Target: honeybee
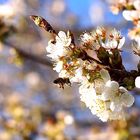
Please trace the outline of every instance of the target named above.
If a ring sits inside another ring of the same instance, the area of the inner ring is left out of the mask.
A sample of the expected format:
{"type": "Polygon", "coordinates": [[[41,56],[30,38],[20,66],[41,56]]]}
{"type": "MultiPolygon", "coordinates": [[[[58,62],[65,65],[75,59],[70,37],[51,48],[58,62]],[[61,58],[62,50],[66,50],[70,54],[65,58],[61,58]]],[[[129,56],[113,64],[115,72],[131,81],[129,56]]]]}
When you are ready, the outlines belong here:
{"type": "Polygon", "coordinates": [[[41,16],[31,15],[30,17],[34,22],[37,26],[44,28],[47,32],[51,33],[56,34],[56,32],[50,24],[43,18],[41,16]]]}
{"type": "Polygon", "coordinates": [[[54,84],[58,84],[59,86],[59,87],[64,89],[64,85],[66,85],[71,86],[71,82],[70,82],[69,78],[58,78],[53,81],[54,84]]]}

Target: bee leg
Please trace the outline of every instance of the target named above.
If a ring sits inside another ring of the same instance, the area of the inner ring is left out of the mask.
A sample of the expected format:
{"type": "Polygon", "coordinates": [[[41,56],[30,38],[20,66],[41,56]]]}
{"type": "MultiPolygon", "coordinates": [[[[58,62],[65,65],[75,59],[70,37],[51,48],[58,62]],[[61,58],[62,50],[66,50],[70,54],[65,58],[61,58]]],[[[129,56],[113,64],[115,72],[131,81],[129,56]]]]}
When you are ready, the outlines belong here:
{"type": "Polygon", "coordinates": [[[64,85],[62,84],[61,88],[64,89],[64,85]]]}
{"type": "Polygon", "coordinates": [[[67,85],[71,87],[71,83],[67,83],[69,84],[67,85]]]}
{"type": "Polygon", "coordinates": [[[59,89],[60,88],[64,89],[64,86],[61,82],[59,85],[59,89]]]}

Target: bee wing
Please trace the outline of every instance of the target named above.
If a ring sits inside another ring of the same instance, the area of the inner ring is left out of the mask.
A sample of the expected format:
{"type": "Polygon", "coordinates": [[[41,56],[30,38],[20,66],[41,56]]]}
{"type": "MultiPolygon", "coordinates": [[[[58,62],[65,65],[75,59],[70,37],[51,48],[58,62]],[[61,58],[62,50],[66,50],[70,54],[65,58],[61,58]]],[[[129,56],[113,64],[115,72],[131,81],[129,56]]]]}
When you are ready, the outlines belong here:
{"type": "Polygon", "coordinates": [[[56,32],[50,24],[43,18],[40,16],[32,15],[31,14],[30,19],[33,20],[36,25],[40,27],[45,29],[47,32],[51,33],[56,34],[56,32]]]}

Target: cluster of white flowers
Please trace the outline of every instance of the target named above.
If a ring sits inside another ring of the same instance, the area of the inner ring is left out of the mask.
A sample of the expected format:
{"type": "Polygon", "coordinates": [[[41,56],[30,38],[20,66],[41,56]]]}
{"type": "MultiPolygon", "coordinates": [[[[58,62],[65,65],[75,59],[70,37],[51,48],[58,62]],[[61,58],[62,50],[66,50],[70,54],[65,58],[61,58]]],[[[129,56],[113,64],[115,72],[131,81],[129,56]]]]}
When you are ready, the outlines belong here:
{"type": "Polygon", "coordinates": [[[132,47],[134,48],[132,48],[135,53],[136,54],[140,56],[140,19],[139,22],[133,29],[129,30],[128,37],[129,35],[130,39],[134,40],[133,45],[132,47]]]}
{"type": "Polygon", "coordinates": [[[118,11],[123,11],[123,15],[126,20],[131,20],[131,21],[138,18],[139,17],[139,13],[140,1],[138,0],[115,0],[110,2],[109,2],[112,6],[111,5],[111,9],[114,14],[118,14],[120,12],[118,11]]]}
{"type": "Polygon", "coordinates": [[[98,27],[95,32],[89,33],[91,34],[87,33],[85,33],[81,36],[82,42],[83,40],[83,45],[87,47],[87,48],[90,47],[90,48],[94,46],[94,48],[91,48],[97,50],[101,47],[103,47],[108,50],[118,48],[116,49],[121,49],[124,44],[125,40],[125,37],[122,37],[120,32],[115,29],[113,29],[110,33],[106,33],[106,30],[102,27],[98,27]]]}
{"type": "MultiPolygon", "coordinates": [[[[133,49],[134,53],[140,56],[140,0],[132,0],[128,1],[124,0],[120,0],[119,3],[123,6],[121,7],[125,7],[122,14],[123,14],[123,16],[126,20],[131,21],[135,24],[134,25],[133,29],[129,30],[128,35],[130,38],[130,39],[134,40],[133,47],[133,49]]],[[[136,76],[135,82],[135,86],[138,88],[140,88],[140,76],[138,76],[137,78],[136,76]]]]}
{"type": "Polygon", "coordinates": [[[129,21],[133,22],[134,26],[134,28],[130,29],[128,33],[128,35],[130,38],[131,39],[136,41],[137,42],[133,48],[135,53],[139,55],[140,55],[140,0],[121,0],[117,1],[113,4],[111,8],[113,13],[116,14],[118,14],[119,11],[122,11],[122,14],[124,18],[128,21],[129,21]]]}
{"type": "Polygon", "coordinates": [[[132,6],[133,4],[133,9],[129,10],[129,9],[124,10],[123,12],[123,16],[126,20],[131,21],[133,22],[135,26],[134,27],[134,28],[129,31],[128,35],[131,39],[136,41],[137,43],[138,44],[134,47],[134,51],[138,54],[140,54],[140,0],[133,0],[131,3],[132,6]]]}
{"type": "Polygon", "coordinates": [[[125,10],[123,12],[123,16],[126,20],[131,21],[136,21],[140,22],[139,19],[140,21],[140,1],[138,0],[131,0],[130,2],[129,0],[127,4],[126,2],[126,8],[128,9],[125,10]],[[128,6],[132,6],[133,7],[129,9],[130,8],[127,8],[128,6]]]}
{"type": "Polygon", "coordinates": [[[98,116],[101,120],[105,122],[109,120],[124,119],[125,117],[125,115],[124,108],[129,107],[134,103],[134,97],[128,93],[128,91],[123,87],[119,87],[119,86],[118,82],[114,81],[111,81],[108,71],[104,69],[100,70],[100,76],[102,76],[98,79],[96,79],[95,83],[89,83],[88,81],[84,81],[80,87],[79,90],[80,96],[81,94],[81,99],[91,111],[94,114],[98,116]]]}
{"type": "Polygon", "coordinates": [[[123,87],[120,87],[118,82],[111,80],[109,73],[101,63],[98,59],[98,57],[93,55],[91,57],[91,51],[94,52],[98,51],[100,48],[104,48],[108,53],[112,53],[112,49],[121,49],[124,43],[125,38],[121,36],[120,32],[119,32],[114,29],[110,33],[106,33],[105,28],[97,28],[95,32],[89,33],[84,33],[81,37],[82,42],[80,47],[78,47],[72,43],[72,37],[68,30],[67,34],[61,31],[56,35],[54,40],[49,41],[46,49],[49,54],[48,55],[55,63],[54,69],[59,73],[59,78],[69,78],[71,83],[75,83],[75,82],[80,84],[79,90],[81,101],[83,101],[93,114],[97,115],[102,121],[114,120],[119,119],[124,119],[125,115],[124,109],[131,106],[134,101],[134,97],[128,93],[127,89],[123,87]],[[99,64],[98,66],[98,62],[100,62],[99,64]]]}

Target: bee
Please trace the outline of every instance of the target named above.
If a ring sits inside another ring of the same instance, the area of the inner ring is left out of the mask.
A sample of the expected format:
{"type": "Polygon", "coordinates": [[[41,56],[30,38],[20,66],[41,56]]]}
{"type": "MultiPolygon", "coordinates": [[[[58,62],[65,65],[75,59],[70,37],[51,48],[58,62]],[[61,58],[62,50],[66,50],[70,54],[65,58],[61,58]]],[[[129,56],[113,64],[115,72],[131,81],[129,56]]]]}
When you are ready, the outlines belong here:
{"type": "Polygon", "coordinates": [[[56,34],[56,32],[50,24],[43,18],[40,16],[32,15],[31,14],[30,19],[33,20],[36,25],[40,27],[45,29],[47,32],[51,33],[56,34]]]}
{"type": "Polygon", "coordinates": [[[71,86],[71,82],[70,82],[69,78],[58,78],[53,81],[54,84],[58,84],[60,88],[64,89],[64,85],[67,84],[65,85],[71,86]]]}

